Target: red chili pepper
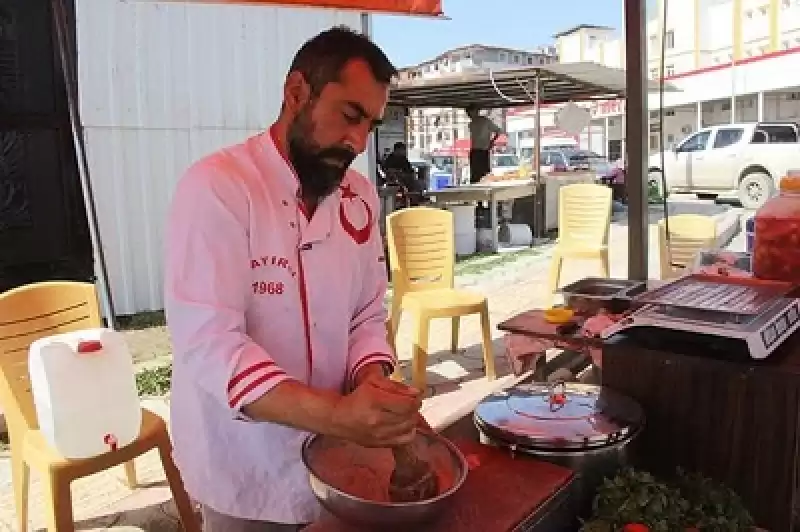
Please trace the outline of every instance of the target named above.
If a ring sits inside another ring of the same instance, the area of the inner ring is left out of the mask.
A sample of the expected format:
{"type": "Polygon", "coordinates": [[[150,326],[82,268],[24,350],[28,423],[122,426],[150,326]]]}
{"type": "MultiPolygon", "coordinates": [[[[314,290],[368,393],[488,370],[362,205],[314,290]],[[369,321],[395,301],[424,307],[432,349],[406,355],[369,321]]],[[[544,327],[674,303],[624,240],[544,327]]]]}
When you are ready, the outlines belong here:
{"type": "Polygon", "coordinates": [[[639,523],[628,523],[623,528],[623,532],[649,532],[649,527],[643,524],[639,523]]]}

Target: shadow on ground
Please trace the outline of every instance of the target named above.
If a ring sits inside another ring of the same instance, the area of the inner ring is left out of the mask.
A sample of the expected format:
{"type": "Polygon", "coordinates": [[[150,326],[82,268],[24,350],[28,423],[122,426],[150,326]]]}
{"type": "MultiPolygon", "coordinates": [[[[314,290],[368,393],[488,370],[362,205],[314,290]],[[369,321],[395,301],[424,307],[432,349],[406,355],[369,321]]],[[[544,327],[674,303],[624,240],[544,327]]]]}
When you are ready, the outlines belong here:
{"type": "MultiPolygon", "coordinates": [[[[694,214],[708,216],[717,216],[732,210],[732,205],[717,203],[694,201],[686,199],[677,199],[668,201],[668,216],[674,216],[684,214],[694,214]]],[[[650,205],[648,210],[649,224],[655,224],[664,218],[664,209],[662,205],[650,205]]],[[[625,215],[616,215],[614,221],[615,225],[624,226],[628,226],[628,217],[625,215]]]]}

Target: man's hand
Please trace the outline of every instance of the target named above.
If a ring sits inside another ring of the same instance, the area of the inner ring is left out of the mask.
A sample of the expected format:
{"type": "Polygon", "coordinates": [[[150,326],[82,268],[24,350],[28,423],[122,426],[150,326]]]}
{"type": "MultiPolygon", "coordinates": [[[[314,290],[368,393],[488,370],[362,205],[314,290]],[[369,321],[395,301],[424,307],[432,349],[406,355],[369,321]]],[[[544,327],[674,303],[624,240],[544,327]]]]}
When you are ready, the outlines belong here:
{"type": "Polygon", "coordinates": [[[436,432],[430,425],[422,414],[418,412],[417,419],[417,428],[420,429],[424,432],[434,433],[436,432]]]}
{"type": "Polygon", "coordinates": [[[387,366],[382,363],[371,363],[366,365],[358,371],[354,378],[354,389],[360,386],[364,382],[374,377],[381,378],[386,377],[387,366]]]}
{"type": "Polygon", "coordinates": [[[370,374],[352,393],[341,398],[333,410],[331,422],[335,435],[367,447],[387,447],[408,443],[414,439],[415,431],[419,424],[419,409],[421,405],[421,393],[414,389],[393,381],[381,375],[370,374]]]}

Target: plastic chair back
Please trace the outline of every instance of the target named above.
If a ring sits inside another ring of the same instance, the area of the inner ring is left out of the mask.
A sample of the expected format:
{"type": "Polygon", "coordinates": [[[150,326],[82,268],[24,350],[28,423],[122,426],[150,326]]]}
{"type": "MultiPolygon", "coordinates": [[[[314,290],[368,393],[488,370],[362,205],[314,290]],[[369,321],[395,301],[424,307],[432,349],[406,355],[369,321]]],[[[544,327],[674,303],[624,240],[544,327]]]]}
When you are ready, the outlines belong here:
{"type": "Polygon", "coordinates": [[[29,347],[35,340],[57,334],[92,328],[102,327],[95,286],[87,283],[71,282],[43,282],[23,286],[0,294],[0,399],[11,434],[17,430],[34,429],[38,427],[28,371],[29,347]]]}
{"type": "Polygon", "coordinates": [[[661,275],[661,279],[670,279],[682,274],[685,270],[692,267],[698,252],[703,249],[712,249],[716,247],[717,230],[715,221],[712,217],[692,214],[674,215],[669,218],[669,240],[667,236],[666,224],[664,220],[659,221],[659,244],[661,275]]]}
{"type": "Polygon", "coordinates": [[[564,185],[559,192],[559,245],[571,248],[599,249],[608,245],[612,206],[612,189],[606,186],[595,184],[581,184],[564,185]]]}
{"type": "Polygon", "coordinates": [[[454,242],[454,222],[452,213],[445,210],[426,207],[415,207],[400,210],[390,214],[387,220],[387,236],[394,297],[400,297],[405,293],[434,289],[453,288],[455,255],[454,242]]]}

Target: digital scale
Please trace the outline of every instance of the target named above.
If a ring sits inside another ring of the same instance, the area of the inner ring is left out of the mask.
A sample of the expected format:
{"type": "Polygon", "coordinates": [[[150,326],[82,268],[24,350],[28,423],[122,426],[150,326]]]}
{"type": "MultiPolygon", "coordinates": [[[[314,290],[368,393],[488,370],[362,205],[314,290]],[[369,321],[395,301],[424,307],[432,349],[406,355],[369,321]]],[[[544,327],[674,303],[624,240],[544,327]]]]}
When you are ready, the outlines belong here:
{"type": "Polygon", "coordinates": [[[716,353],[728,358],[763,360],[776,350],[800,325],[800,302],[795,298],[786,297],[793,287],[789,284],[745,278],[691,274],[635,297],[634,305],[639,307],[630,314],[603,331],[601,335],[605,340],[621,333],[644,344],[672,345],[678,343],[700,344],[704,349],[704,354],[716,353]]]}

